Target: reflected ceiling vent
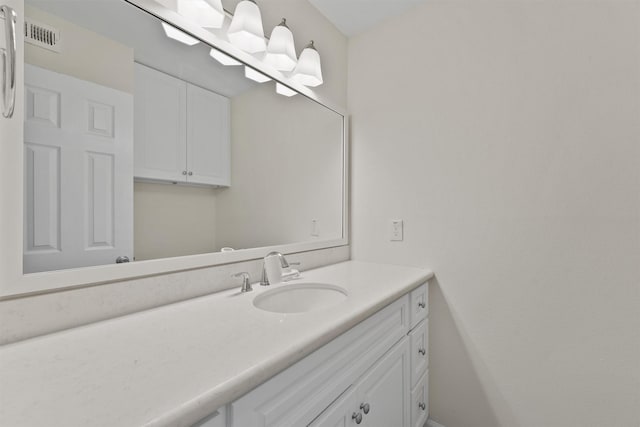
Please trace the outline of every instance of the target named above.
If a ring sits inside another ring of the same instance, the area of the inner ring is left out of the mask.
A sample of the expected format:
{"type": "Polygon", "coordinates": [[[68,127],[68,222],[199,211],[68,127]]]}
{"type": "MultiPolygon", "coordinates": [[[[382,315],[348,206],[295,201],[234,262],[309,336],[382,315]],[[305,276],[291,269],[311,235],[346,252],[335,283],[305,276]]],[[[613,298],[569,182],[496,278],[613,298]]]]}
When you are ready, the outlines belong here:
{"type": "Polygon", "coordinates": [[[25,18],[25,26],[24,28],[25,42],[52,51],[59,53],[61,51],[60,38],[60,31],[53,27],[40,23],[29,18],[25,18]]]}

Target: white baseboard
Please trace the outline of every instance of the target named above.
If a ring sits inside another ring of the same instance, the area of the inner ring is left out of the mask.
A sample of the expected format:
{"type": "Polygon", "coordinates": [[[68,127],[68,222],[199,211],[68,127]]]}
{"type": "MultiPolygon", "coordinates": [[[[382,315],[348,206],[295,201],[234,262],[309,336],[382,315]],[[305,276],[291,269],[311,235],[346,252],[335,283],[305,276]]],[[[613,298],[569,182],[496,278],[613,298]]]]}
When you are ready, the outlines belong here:
{"type": "Polygon", "coordinates": [[[427,420],[427,424],[426,422],[425,427],[444,427],[443,425],[437,422],[430,418],[427,420]]]}

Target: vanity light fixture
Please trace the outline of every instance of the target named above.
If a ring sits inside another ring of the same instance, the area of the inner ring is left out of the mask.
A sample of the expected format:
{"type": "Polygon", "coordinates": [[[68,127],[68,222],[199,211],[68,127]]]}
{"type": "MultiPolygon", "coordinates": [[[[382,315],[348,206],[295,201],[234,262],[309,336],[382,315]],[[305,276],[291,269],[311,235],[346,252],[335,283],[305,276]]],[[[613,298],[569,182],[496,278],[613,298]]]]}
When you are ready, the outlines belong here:
{"type": "Polygon", "coordinates": [[[293,35],[291,31],[286,24],[286,20],[284,17],[280,24],[273,29],[268,44],[265,57],[265,61],[271,65],[276,69],[280,71],[289,71],[293,70],[297,63],[297,59],[293,35]]]}
{"type": "Polygon", "coordinates": [[[176,12],[184,17],[192,20],[202,27],[207,28],[221,28],[224,22],[225,17],[225,13],[222,5],[221,0],[177,0],[176,7],[176,12]]]}
{"type": "Polygon", "coordinates": [[[230,42],[239,48],[249,53],[256,53],[265,51],[266,45],[260,10],[254,0],[242,0],[236,7],[232,20],[227,33],[230,42]]]}
{"type": "Polygon", "coordinates": [[[199,40],[170,25],[166,23],[162,22],[162,26],[167,37],[187,45],[192,46],[198,44],[199,40]]]}
{"type": "Polygon", "coordinates": [[[247,66],[245,66],[245,77],[249,79],[253,80],[259,83],[262,83],[267,82],[271,80],[271,78],[247,66]]]}
{"type": "Polygon", "coordinates": [[[225,53],[214,48],[210,49],[210,56],[216,60],[223,65],[228,66],[234,66],[241,65],[243,64],[225,53]]]}
{"type": "Polygon", "coordinates": [[[295,68],[292,78],[303,85],[311,87],[315,87],[321,85],[323,82],[321,67],[320,57],[314,45],[314,41],[312,39],[302,52],[298,60],[297,66],[295,68]]]}
{"type": "Polygon", "coordinates": [[[276,82],[276,92],[281,95],[289,97],[296,96],[297,92],[284,85],[280,83],[276,82]]]}

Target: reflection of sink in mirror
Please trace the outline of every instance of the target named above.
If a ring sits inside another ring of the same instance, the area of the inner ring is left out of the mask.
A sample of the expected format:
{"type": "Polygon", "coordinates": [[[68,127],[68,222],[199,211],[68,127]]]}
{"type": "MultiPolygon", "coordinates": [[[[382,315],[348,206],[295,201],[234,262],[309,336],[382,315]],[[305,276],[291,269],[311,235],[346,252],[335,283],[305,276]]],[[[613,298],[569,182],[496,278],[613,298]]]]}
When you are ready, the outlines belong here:
{"type": "Polygon", "coordinates": [[[60,0],[25,0],[25,15],[33,23],[62,32],[66,41],[61,51],[53,53],[41,45],[25,43],[27,110],[25,118],[25,149],[26,155],[24,272],[29,273],[110,264],[123,255],[134,261],[218,252],[229,246],[236,250],[339,239],[343,237],[343,116],[304,96],[286,97],[277,94],[274,81],[260,84],[244,77],[244,67],[225,67],[209,56],[210,45],[187,46],[167,37],[157,18],[121,0],[107,0],[87,2],[60,0]],[[269,204],[269,209],[254,209],[269,204]]]}
{"type": "Polygon", "coordinates": [[[345,301],[348,295],[346,290],[338,286],[328,284],[314,283],[297,283],[269,290],[255,297],[253,301],[254,306],[262,310],[279,313],[301,313],[323,309],[333,306],[345,301]]]}

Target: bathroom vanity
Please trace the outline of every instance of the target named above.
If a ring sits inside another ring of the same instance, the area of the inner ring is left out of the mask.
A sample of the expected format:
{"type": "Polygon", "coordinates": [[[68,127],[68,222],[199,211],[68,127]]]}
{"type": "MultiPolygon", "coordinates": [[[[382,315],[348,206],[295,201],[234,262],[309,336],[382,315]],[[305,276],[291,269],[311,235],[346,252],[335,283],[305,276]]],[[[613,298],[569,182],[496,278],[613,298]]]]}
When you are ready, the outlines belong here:
{"type": "MultiPolygon", "coordinates": [[[[427,284],[425,283],[392,303],[347,332],[225,408],[231,421],[226,426],[344,426],[358,424],[369,426],[408,426],[423,427],[428,415],[427,354],[428,331],[427,308],[427,284]]],[[[225,426],[213,418],[200,426],[225,426]]]]}
{"type": "Polygon", "coordinates": [[[240,293],[239,288],[17,343],[0,348],[0,382],[13,393],[3,396],[0,418],[4,424],[17,427],[39,425],[94,426],[146,425],[151,426],[337,426],[423,426],[428,416],[428,299],[427,284],[433,273],[421,269],[350,261],[304,272],[296,281],[264,287],[255,284],[252,292],[240,293]],[[260,294],[298,283],[330,284],[344,289],[347,295],[341,302],[319,309],[298,313],[277,313],[257,308],[253,302],[260,294]]]}

